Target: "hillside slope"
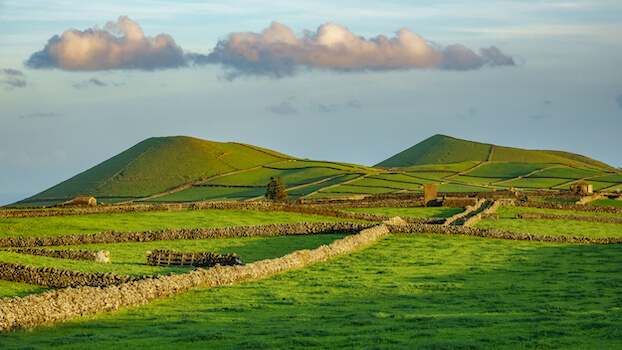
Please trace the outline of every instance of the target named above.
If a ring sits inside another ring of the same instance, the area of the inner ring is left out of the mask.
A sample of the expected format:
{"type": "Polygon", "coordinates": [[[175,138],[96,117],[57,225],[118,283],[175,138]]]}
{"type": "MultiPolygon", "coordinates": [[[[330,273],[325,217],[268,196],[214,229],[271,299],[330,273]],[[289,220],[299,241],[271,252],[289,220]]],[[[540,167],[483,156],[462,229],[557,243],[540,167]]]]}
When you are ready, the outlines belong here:
{"type": "Polygon", "coordinates": [[[292,158],[275,152],[241,144],[212,142],[184,136],[150,138],[84,172],[65,181],[22,202],[30,202],[46,198],[71,198],[81,195],[100,197],[142,197],[166,191],[185,184],[204,179],[220,174],[277,162],[292,158]]]}
{"type": "Polygon", "coordinates": [[[393,168],[404,168],[423,165],[471,162],[484,162],[489,160],[493,162],[532,163],[539,163],[560,164],[583,167],[587,166],[609,171],[616,170],[610,166],[584,156],[560,151],[525,150],[516,148],[495,146],[488,144],[464,140],[437,134],[377,164],[376,167],[393,168]]]}

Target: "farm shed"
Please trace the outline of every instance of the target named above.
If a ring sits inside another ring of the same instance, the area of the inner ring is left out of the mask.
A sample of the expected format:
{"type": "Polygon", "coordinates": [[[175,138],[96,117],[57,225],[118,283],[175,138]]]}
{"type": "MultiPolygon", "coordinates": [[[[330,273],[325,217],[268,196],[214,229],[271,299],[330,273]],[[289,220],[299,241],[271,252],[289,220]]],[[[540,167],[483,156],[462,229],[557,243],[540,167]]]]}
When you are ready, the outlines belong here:
{"type": "Polygon", "coordinates": [[[575,193],[578,193],[589,194],[593,193],[593,185],[586,182],[578,182],[580,183],[573,184],[570,186],[570,190],[575,193]]]}
{"type": "Polygon", "coordinates": [[[97,205],[97,201],[95,197],[89,196],[80,196],[75,198],[74,198],[72,202],[75,205],[96,206],[97,205]]]}

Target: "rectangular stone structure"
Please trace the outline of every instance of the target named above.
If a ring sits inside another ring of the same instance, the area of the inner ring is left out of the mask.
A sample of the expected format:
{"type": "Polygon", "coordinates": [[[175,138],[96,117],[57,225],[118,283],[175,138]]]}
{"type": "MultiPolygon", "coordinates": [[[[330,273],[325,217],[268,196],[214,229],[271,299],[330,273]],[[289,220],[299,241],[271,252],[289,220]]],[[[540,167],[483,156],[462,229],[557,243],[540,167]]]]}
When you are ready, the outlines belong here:
{"type": "Polygon", "coordinates": [[[429,206],[434,204],[430,202],[434,201],[434,203],[437,199],[437,185],[435,184],[432,184],[428,185],[424,185],[424,206],[429,206]]]}

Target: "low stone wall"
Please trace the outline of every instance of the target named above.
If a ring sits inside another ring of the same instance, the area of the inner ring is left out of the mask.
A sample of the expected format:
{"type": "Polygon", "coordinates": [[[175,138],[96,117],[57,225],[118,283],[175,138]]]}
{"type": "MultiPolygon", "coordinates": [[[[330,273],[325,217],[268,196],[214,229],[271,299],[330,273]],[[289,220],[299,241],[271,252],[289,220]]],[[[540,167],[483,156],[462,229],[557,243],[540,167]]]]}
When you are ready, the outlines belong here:
{"type": "Polygon", "coordinates": [[[577,215],[556,214],[540,213],[517,213],[516,216],[517,219],[548,219],[571,220],[579,221],[596,222],[611,223],[622,224],[622,218],[612,217],[601,217],[597,216],[577,215]]]}
{"type": "Polygon", "coordinates": [[[362,224],[347,222],[340,222],[336,223],[302,223],[262,225],[214,228],[169,229],[155,231],[121,232],[111,231],[87,235],[72,235],[49,237],[0,237],[0,247],[25,247],[48,246],[62,246],[104,243],[135,242],[143,242],[165,240],[196,239],[205,239],[223,237],[262,236],[331,233],[355,233],[363,229],[374,226],[374,224],[362,224]]]}
{"type": "MultiPolygon", "coordinates": [[[[275,259],[262,260],[241,266],[217,266],[206,270],[201,268],[184,274],[174,274],[102,287],[81,287],[53,290],[21,298],[1,298],[0,303],[0,331],[6,331],[63,321],[78,317],[105,311],[113,311],[120,308],[147,303],[157,299],[187,291],[196,287],[214,287],[253,280],[328,259],[346,253],[370,243],[389,233],[388,225],[382,224],[360,231],[358,234],[347,236],[328,245],[324,245],[312,250],[300,250],[275,259]]],[[[405,223],[396,220],[386,223],[396,228],[405,223]]]]}
{"type": "Polygon", "coordinates": [[[103,206],[78,208],[56,209],[13,210],[4,210],[0,211],[0,219],[7,218],[19,218],[38,217],[61,216],[100,214],[136,212],[163,211],[170,210],[167,204],[136,204],[134,205],[108,206],[107,205],[103,206]]]}
{"type": "Polygon", "coordinates": [[[511,206],[515,203],[513,199],[505,199],[501,200],[493,201],[492,205],[481,212],[471,217],[464,222],[463,226],[471,227],[476,223],[483,219],[498,219],[498,215],[494,212],[502,205],[507,205],[511,206]]]}
{"type": "Polygon", "coordinates": [[[622,244],[622,238],[597,238],[558,236],[537,235],[525,233],[514,232],[502,230],[469,227],[461,226],[447,226],[423,224],[415,224],[404,226],[389,226],[390,233],[426,233],[452,235],[474,236],[478,237],[513,240],[564,243],[589,244],[622,244]]]}
{"type": "Polygon", "coordinates": [[[474,205],[472,205],[466,206],[465,211],[464,211],[453,216],[447,219],[443,224],[443,226],[447,226],[470,215],[471,213],[479,209],[486,201],[487,200],[482,198],[482,199],[477,200],[474,205]]]}
{"type": "Polygon", "coordinates": [[[154,278],[151,276],[138,276],[116,275],[112,273],[84,273],[77,271],[47,267],[43,268],[35,267],[13,263],[0,261],[0,279],[8,281],[58,288],[81,286],[106,286],[112,284],[117,284],[140,280],[154,278]]]}
{"type": "Polygon", "coordinates": [[[22,254],[41,256],[64,259],[92,261],[104,263],[110,263],[110,252],[103,250],[98,251],[80,250],[72,250],[74,249],[62,250],[38,249],[25,248],[23,249],[3,249],[3,251],[22,254]]]}
{"type": "Polygon", "coordinates": [[[475,206],[478,201],[478,198],[455,198],[451,197],[453,198],[444,198],[442,201],[442,207],[457,208],[464,208],[470,206],[475,206]]]}

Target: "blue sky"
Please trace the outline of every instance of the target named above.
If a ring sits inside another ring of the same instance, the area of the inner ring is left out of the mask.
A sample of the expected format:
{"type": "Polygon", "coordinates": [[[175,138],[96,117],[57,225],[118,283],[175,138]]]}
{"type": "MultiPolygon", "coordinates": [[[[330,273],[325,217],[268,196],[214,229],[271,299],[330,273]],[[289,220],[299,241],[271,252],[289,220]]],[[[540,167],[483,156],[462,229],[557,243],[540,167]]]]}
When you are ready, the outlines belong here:
{"type": "Polygon", "coordinates": [[[622,1],[600,1],[326,1],[106,1],[0,1],[0,205],[33,195],[97,164],[151,136],[187,135],[214,141],[237,141],[273,149],[296,157],[373,165],[437,133],[471,140],[521,148],[562,150],[585,155],[622,168],[622,67],[622,1]],[[75,41],[61,42],[61,35],[72,30],[77,36],[98,35],[98,43],[113,43],[85,61],[67,60],[54,54],[55,34],[67,53],[75,54],[75,41]],[[123,39],[138,29],[143,30],[138,37],[147,48],[136,51],[137,45],[125,46],[123,39]],[[163,51],[147,43],[162,33],[168,42],[163,51]],[[248,39],[244,47],[234,45],[241,37],[248,39]],[[340,44],[327,50],[326,40],[340,44]],[[122,52],[115,57],[110,50],[122,52]],[[254,53],[262,58],[252,61],[254,53]]]}

